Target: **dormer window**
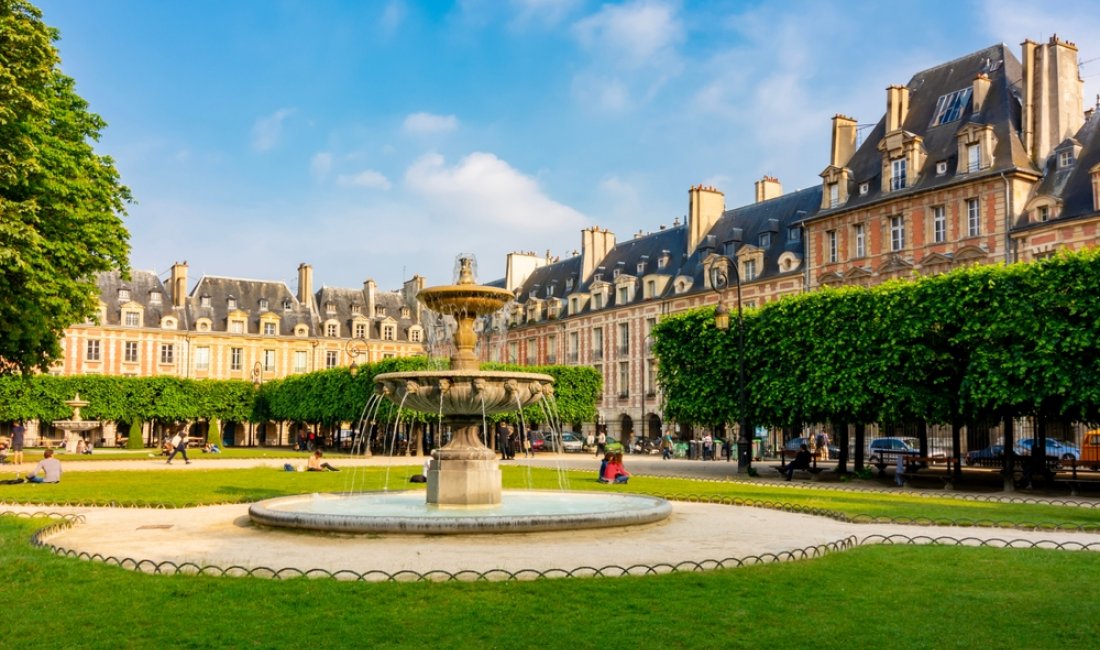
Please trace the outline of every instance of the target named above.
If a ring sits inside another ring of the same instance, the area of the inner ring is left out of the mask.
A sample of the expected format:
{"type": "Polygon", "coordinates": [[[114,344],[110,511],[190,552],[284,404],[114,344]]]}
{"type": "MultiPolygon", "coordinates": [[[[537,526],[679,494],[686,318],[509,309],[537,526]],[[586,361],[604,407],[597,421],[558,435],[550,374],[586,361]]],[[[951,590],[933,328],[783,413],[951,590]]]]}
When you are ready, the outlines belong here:
{"type": "Polygon", "coordinates": [[[966,145],[967,165],[967,171],[971,173],[979,171],[981,166],[981,151],[980,144],[975,143],[966,145]]]}
{"type": "Polygon", "coordinates": [[[643,255],[643,260],[638,262],[636,266],[636,272],[639,276],[645,274],[646,262],[643,255]]]}
{"type": "Polygon", "coordinates": [[[361,314],[361,306],[357,303],[353,303],[351,307],[351,313],[353,316],[357,316],[361,314]]]}
{"type": "Polygon", "coordinates": [[[403,307],[401,310],[401,318],[406,319],[410,318],[410,311],[408,307],[403,307]]]}
{"type": "Polygon", "coordinates": [[[330,301],[325,304],[326,314],[331,315],[336,313],[336,304],[330,301]]]}
{"type": "Polygon", "coordinates": [[[860,196],[868,195],[869,191],[869,187],[870,187],[869,183],[864,182],[859,185],[859,192],[860,196]]]}
{"type": "Polygon", "coordinates": [[[1045,222],[1049,220],[1050,216],[1050,208],[1046,205],[1042,205],[1037,208],[1036,213],[1036,221],[1041,222],[1045,222]]]}
{"type": "Polygon", "coordinates": [[[383,306],[380,305],[375,307],[375,317],[385,317],[386,311],[383,306]]]}
{"type": "Polygon", "coordinates": [[[801,228],[797,226],[793,226],[788,228],[787,235],[787,242],[797,242],[801,240],[801,228]]]}
{"type": "Polygon", "coordinates": [[[1057,161],[1058,167],[1061,168],[1069,167],[1075,163],[1075,157],[1072,148],[1067,150],[1059,151],[1057,161]]]}
{"type": "Polygon", "coordinates": [[[118,289],[118,299],[120,303],[129,302],[131,299],[130,291],[127,289],[118,289]]]}
{"type": "Polygon", "coordinates": [[[660,270],[666,268],[670,257],[669,251],[664,250],[658,260],[658,269],[660,270]]]}
{"type": "Polygon", "coordinates": [[[603,276],[602,272],[596,272],[593,277],[594,282],[598,282],[602,281],[603,276]]]}
{"type": "Polygon", "coordinates": [[[202,295],[200,298],[200,308],[211,308],[211,299],[209,295],[202,295]]]}
{"type": "Polygon", "coordinates": [[[229,297],[227,300],[227,310],[236,310],[238,306],[237,300],[233,297],[229,297]]]}
{"type": "Polygon", "coordinates": [[[762,232],[758,237],[758,246],[761,248],[767,248],[771,246],[771,232],[762,232]]]}
{"type": "Polygon", "coordinates": [[[269,310],[269,302],[267,299],[261,298],[258,304],[259,310],[264,311],[269,310]]]}
{"type": "Polygon", "coordinates": [[[266,336],[274,336],[276,333],[276,324],[273,322],[264,322],[263,325],[263,334],[266,336]]]}
{"type": "Polygon", "coordinates": [[[574,280],[572,277],[568,277],[566,281],[566,291],[572,291],[574,286],[574,280]]]}
{"type": "Polygon", "coordinates": [[[284,311],[286,310],[290,310],[292,308],[291,301],[286,299],[284,299],[281,306],[284,311]]]}
{"type": "Polygon", "coordinates": [[[906,186],[906,180],[907,162],[905,158],[900,158],[891,161],[891,168],[890,189],[893,191],[904,189],[906,186]]]}
{"type": "Polygon", "coordinates": [[[551,285],[546,287],[545,292],[545,297],[549,298],[553,296],[554,290],[554,289],[553,285],[551,285]]]}
{"type": "Polygon", "coordinates": [[[839,194],[839,183],[828,183],[829,201],[829,207],[834,208],[838,207],[840,203],[839,194]]]}
{"type": "Polygon", "coordinates": [[[946,161],[939,161],[936,165],[936,175],[943,175],[947,173],[948,165],[946,161]]]}
{"type": "Polygon", "coordinates": [[[158,291],[150,291],[149,298],[149,304],[160,304],[162,300],[162,294],[158,291]]]}

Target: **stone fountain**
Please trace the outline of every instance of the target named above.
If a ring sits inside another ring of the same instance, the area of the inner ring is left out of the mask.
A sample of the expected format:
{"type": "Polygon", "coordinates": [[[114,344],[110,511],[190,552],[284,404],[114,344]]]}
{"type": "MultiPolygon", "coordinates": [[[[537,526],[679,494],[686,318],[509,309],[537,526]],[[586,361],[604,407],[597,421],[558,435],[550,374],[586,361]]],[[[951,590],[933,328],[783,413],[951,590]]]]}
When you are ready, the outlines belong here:
{"type": "Polygon", "coordinates": [[[84,432],[99,428],[102,425],[100,421],[82,420],[81,409],[89,405],[89,402],[80,398],[77,392],[72,399],[63,403],[72,409],[72,417],[67,420],[56,420],[51,423],[54,427],[60,429],[64,432],[65,446],[67,452],[72,453],[76,452],[77,441],[84,432]]]}
{"type": "Polygon", "coordinates": [[[513,298],[511,291],[475,284],[471,258],[462,257],[456,284],[422,289],[416,298],[430,310],[455,318],[454,350],[450,370],[385,373],[375,377],[377,393],[402,408],[437,415],[454,433],[449,444],[433,452],[427,476],[426,497],[417,492],[295,496],[262,501],[250,507],[251,520],[265,525],[342,532],[455,534],[460,533],[519,532],[619,526],[657,521],[669,516],[672,507],[663,499],[618,493],[543,492],[531,491],[502,493],[501,473],[495,452],[482,443],[479,433],[489,415],[517,411],[553,396],[553,376],[534,373],[481,371],[475,352],[477,337],[473,327],[476,319],[499,310],[513,298]]]}

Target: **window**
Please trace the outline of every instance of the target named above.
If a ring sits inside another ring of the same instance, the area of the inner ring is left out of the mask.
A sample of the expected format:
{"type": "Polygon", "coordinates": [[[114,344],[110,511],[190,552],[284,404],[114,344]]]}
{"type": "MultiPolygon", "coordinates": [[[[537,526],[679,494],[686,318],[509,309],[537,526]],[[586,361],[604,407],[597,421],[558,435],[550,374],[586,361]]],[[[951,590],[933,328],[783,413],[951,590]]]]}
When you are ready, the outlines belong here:
{"type": "Polygon", "coordinates": [[[603,295],[601,292],[593,293],[592,302],[593,309],[601,309],[603,306],[603,295]]]}
{"type": "Polygon", "coordinates": [[[831,230],[826,232],[827,242],[827,255],[829,263],[836,263],[838,260],[838,239],[836,230],[831,230]]]}
{"type": "Polygon", "coordinates": [[[284,299],[281,304],[283,310],[290,310],[291,308],[291,301],[287,299],[284,299]]]}
{"type": "Polygon", "coordinates": [[[174,344],[160,344],[160,364],[174,364],[174,344]]]}
{"type": "Polygon", "coordinates": [[[745,283],[753,280],[757,277],[757,267],[755,259],[743,260],[742,266],[743,266],[742,278],[745,283]]]}
{"type": "Polygon", "coordinates": [[[327,302],[325,305],[325,310],[327,315],[332,315],[336,313],[336,305],[332,302],[327,302]]]}
{"type": "Polygon", "coordinates": [[[518,363],[518,341],[512,341],[508,343],[508,357],[506,361],[509,363],[518,363]]]}
{"type": "Polygon", "coordinates": [[[338,351],[326,351],[325,356],[325,368],[335,368],[338,364],[338,351]]]}
{"type": "Polygon", "coordinates": [[[239,307],[236,299],[230,296],[227,301],[227,310],[235,310],[239,307]]]}
{"type": "Polygon", "coordinates": [[[656,297],[656,280],[647,280],[645,284],[645,297],[650,298],[656,297]]]}
{"type": "Polygon", "coordinates": [[[196,347],[195,352],[195,368],[198,370],[208,370],[210,366],[210,348],[205,346],[201,347],[196,347]]]}
{"type": "Polygon", "coordinates": [[[133,311],[125,311],[123,315],[124,317],[124,325],[131,327],[136,327],[140,325],[140,316],[139,312],[133,311]]]}
{"type": "Polygon", "coordinates": [[[936,175],[943,175],[947,173],[948,165],[946,161],[939,161],[936,165],[936,175]]]}
{"type": "Polygon", "coordinates": [[[1049,220],[1050,215],[1050,211],[1049,206],[1044,205],[1037,208],[1037,220],[1040,222],[1045,222],[1049,220]]]}
{"type": "Polygon", "coordinates": [[[557,335],[552,334],[547,336],[546,342],[547,358],[547,363],[552,364],[557,363],[558,347],[557,335]]]}
{"type": "Polygon", "coordinates": [[[1065,150],[1058,153],[1058,166],[1059,168],[1071,166],[1075,161],[1074,152],[1071,150],[1065,150]]]}
{"type": "Polygon", "coordinates": [[[619,365],[619,374],[618,378],[619,392],[619,397],[624,398],[629,397],[630,367],[629,362],[621,362],[619,365]]]}
{"type": "Polygon", "coordinates": [[[656,396],[656,390],[657,363],[655,359],[654,359],[647,360],[646,369],[647,373],[645,382],[646,386],[646,396],[656,396]]]}
{"type": "Polygon", "coordinates": [[[244,330],[244,321],[240,320],[234,320],[230,322],[230,332],[234,334],[243,334],[244,330]]]}
{"type": "Polygon", "coordinates": [[[859,185],[859,193],[862,197],[864,195],[869,194],[870,184],[865,182],[859,185]]]}
{"type": "Polygon", "coordinates": [[[840,202],[839,199],[839,183],[828,183],[829,201],[829,207],[834,208],[838,206],[840,202]]]}
{"type": "Polygon", "coordinates": [[[128,341],[124,343],[124,361],[130,363],[135,363],[139,361],[139,346],[138,342],[128,341]]]}
{"type": "Polygon", "coordinates": [[[570,276],[566,281],[566,291],[572,291],[574,286],[574,279],[570,276]]]}
{"type": "Polygon", "coordinates": [[[858,258],[862,258],[866,256],[866,234],[864,224],[855,224],[853,228],[853,235],[855,251],[854,257],[858,258]]]}
{"type": "Polygon", "coordinates": [[[933,206],[932,211],[933,243],[942,243],[946,241],[946,211],[944,206],[933,206]]]}
{"type": "Polygon", "coordinates": [[[906,188],[906,159],[902,158],[891,161],[891,190],[899,190],[906,188]]]}
{"type": "Polygon", "coordinates": [[[980,235],[980,217],[979,200],[976,198],[966,199],[968,236],[972,237],[980,235]]]}
{"type": "Polygon", "coordinates": [[[968,162],[967,170],[972,173],[978,171],[979,172],[981,159],[980,145],[978,143],[967,145],[966,150],[968,162]]]}
{"type": "Polygon", "coordinates": [[[412,328],[409,332],[409,337],[411,342],[421,342],[422,336],[421,330],[417,328],[412,328]]]}
{"type": "Polygon", "coordinates": [[[796,242],[801,241],[801,228],[797,226],[793,226],[788,228],[787,233],[787,242],[796,242]]]}
{"type": "Polygon", "coordinates": [[[162,294],[158,291],[152,291],[149,295],[149,304],[160,304],[162,300],[162,294]]]}
{"type": "Polygon", "coordinates": [[[526,364],[532,364],[537,362],[537,341],[533,338],[526,340],[525,349],[526,356],[525,361],[526,364]]]}
{"type": "Polygon", "coordinates": [[[640,275],[644,274],[645,270],[646,263],[643,261],[639,261],[636,266],[636,274],[640,275]]]}
{"type": "Polygon", "coordinates": [[[354,323],[354,338],[360,338],[365,339],[367,335],[367,323],[354,323]]]}
{"type": "MultiPolygon", "coordinates": [[[[406,319],[410,318],[410,312],[409,308],[405,307],[404,306],[401,310],[401,318],[406,319]]],[[[548,286],[548,296],[551,289],[548,286]]]]}
{"type": "Polygon", "coordinates": [[[258,305],[260,311],[267,311],[269,308],[269,303],[267,299],[260,298],[258,305]]]}
{"type": "Polygon", "coordinates": [[[630,348],[630,329],[628,323],[620,323],[618,326],[618,350],[620,355],[625,355],[629,354],[630,348]]]}
{"type": "Polygon", "coordinates": [[[604,353],[604,343],[603,328],[593,328],[593,359],[598,361],[603,359],[604,353]]]}
{"type": "Polygon", "coordinates": [[[764,232],[759,234],[758,241],[758,246],[765,249],[770,247],[772,239],[771,237],[772,233],[770,232],[764,232]]]}
{"type": "Polygon", "coordinates": [[[243,348],[235,347],[230,350],[230,370],[241,370],[242,364],[243,348]]]}
{"type": "Polygon", "coordinates": [[[664,269],[667,265],[669,258],[668,254],[663,254],[658,260],[658,269],[664,269]]]}
{"type": "Polygon", "coordinates": [[[972,87],[967,87],[941,96],[938,100],[931,126],[935,126],[944,124],[955,121],[961,117],[962,113],[970,99],[972,92],[972,87]]]}
{"type": "Polygon", "coordinates": [[[890,217],[890,233],[891,251],[901,251],[905,246],[905,231],[904,218],[900,215],[890,217]]]}
{"type": "Polygon", "coordinates": [[[383,340],[392,341],[396,339],[395,333],[396,329],[394,325],[390,324],[383,326],[383,340]]]}
{"type": "Polygon", "coordinates": [[[629,292],[627,287],[624,286],[619,288],[618,295],[618,304],[622,305],[627,303],[628,301],[629,292]]]}
{"type": "Polygon", "coordinates": [[[293,372],[298,373],[302,373],[306,372],[307,366],[307,352],[302,350],[294,352],[294,359],[293,372]]]}
{"type": "Polygon", "coordinates": [[[273,371],[275,368],[275,350],[269,350],[263,350],[263,371],[273,371]]]}
{"type": "Polygon", "coordinates": [[[209,295],[202,295],[200,298],[200,307],[205,308],[211,308],[211,299],[209,295]]]}
{"type": "Polygon", "coordinates": [[[378,304],[375,309],[375,317],[383,317],[386,315],[386,311],[384,307],[378,304]]]}
{"type": "Polygon", "coordinates": [[[325,336],[330,337],[337,337],[339,327],[337,323],[326,323],[325,328],[325,336]]]}
{"type": "Polygon", "coordinates": [[[263,334],[266,336],[272,336],[276,334],[276,324],[272,322],[265,322],[263,325],[263,334]]]}
{"type": "Polygon", "coordinates": [[[91,339],[86,341],[86,360],[91,361],[101,361],[101,342],[97,339],[91,339]]]}
{"type": "Polygon", "coordinates": [[[129,289],[120,289],[118,292],[118,299],[120,303],[130,302],[131,296],[129,289]]]}

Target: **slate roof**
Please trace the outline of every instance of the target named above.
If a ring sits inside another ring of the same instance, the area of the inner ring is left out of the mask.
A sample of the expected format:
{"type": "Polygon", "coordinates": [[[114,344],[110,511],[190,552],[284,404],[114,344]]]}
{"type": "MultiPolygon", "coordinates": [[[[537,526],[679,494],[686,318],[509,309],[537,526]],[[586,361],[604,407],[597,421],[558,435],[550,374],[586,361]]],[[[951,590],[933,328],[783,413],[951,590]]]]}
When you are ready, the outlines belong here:
{"type": "Polygon", "coordinates": [[[121,303],[119,297],[119,290],[126,290],[130,292],[130,301],[142,305],[144,309],[144,322],[146,327],[157,327],[164,316],[174,312],[168,293],[157,275],[151,271],[132,270],[130,280],[123,280],[118,269],[97,274],[97,283],[101,300],[106,306],[106,317],[104,325],[121,325],[121,303]],[[150,298],[155,292],[160,300],[154,301],[150,298]]]}
{"type": "MultiPolygon", "coordinates": [[[[1022,81],[1022,66],[1004,44],[997,44],[915,74],[906,85],[910,91],[908,110],[902,129],[923,139],[926,158],[917,182],[909,188],[883,193],[881,189],[882,154],[877,148],[887,132],[885,113],[861,144],[846,166],[852,172],[848,201],[837,208],[819,211],[822,216],[951,184],[961,179],[956,173],[958,155],[957,132],[968,123],[993,126],[996,141],[992,167],[982,170],[979,174],[998,174],[1013,168],[1038,172],[1031,162],[1018,135],[1021,122],[1020,88],[1022,81]],[[958,119],[944,124],[931,125],[940,96],[970,87],[979,73],[984,73],[990,78],[990,86],[979,114],[974,114],[972,96],[958,119]],[[936,164],[947,162],[947,174],[936,175],[936,164]],[[864,196],[859,196],[859,185],[868,182],[869,190],[864,196]]],[[[976,174],[968,173],[966,179],[974,178],[976,174]]]]}
{"type": "Polygon", "coordinates": [[[384,311],[384,316],[378,316],[372,311],[368,311],[368,298],[366,290],[329,287],[322,287],[315,295],[320,323],[334,318],[341,324],[341,336],[350,336],[352,320],[365,318],[370,321],[370,330],[367,338],[374,339],[382,338],[381,323],[390,318],[398,324],[398,339],[405,339],[408,328],[418,323],[417,310],[406,303],[402,293],[393,291],[375,291],[373,310],[381,307],[384,311]],[[409,313],[407,317],[402,317],[402,310],[409,306],[409,313]],[[334,309],[331,314],[329,310],[330,303],[334,309]],[[359,315],[354,313],[358,305],[359,315]]]}
{"type": "Polygon", "coordinates": [[[310,335],[315,335],[317,330],[308,306],[300,304],[293,292],[282,282],[254,280],[204,275],[186,298],[185,302],[189,316],[186,328],[191,330],[199,318],[211,319],[211,330],[217,332],[228,332],[228,319],[230,299],[236,300],[236,308],[248,314],[247,333],[256,333],[260,331],[260,315],[271,312],[280,316],[278,335],[293,336],[294,327],[299,324],[310,325],[310,335]],[[267,309],[261,309],[261,300],[267,300],[267,309]],[[209,299],[206,307],[204,297],[209,299]]]}
{"type": "MultiPolygon", "coordinates": [[[[1047,162],[1043,179],[1033,193],[1034,196],[1050,196],[1062,200],[1062,209],[1052,221],[1061,221],[1097,215],[1094,208],[1092,182],[1089,170],[1100,163],[1100,111],[1094,110],[1074,137],[1054,148],[1055,152],[1073,145],[1080,145],[1080,150],[1074,163],[1067,167],[1058,168],[1058,155],[1051,155],[1047,162]]],[[[1014,230],[1020,230],[1047,225],[1041,222],[1029,223],[1030,215],[1021,213],[1014,230]]]]}

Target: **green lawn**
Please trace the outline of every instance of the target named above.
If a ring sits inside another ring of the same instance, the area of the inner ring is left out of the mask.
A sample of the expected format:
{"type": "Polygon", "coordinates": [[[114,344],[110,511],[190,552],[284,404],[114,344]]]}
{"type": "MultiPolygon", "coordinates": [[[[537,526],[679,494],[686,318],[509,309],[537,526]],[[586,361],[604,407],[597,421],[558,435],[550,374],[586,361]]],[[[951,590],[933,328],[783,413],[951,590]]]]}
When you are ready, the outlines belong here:
{"type": "MultiPolygon", "coordinates": [[[[170,647],[373,647],[580,648],[614,646],[651,648],[764,647],[858,648],[1001,647],[1027,648],[1092,647],[1100,633],[1100,604],[1090,596],[1097,572],[1097,553],[1038,550],[907,546],[865,547],[808,561],[693,574],[494,583],[367,584],[324,580],[154,576],[56,556],[28,544],[32,532],[49,522],[0,515],[0,584],[5,585],[5,624],[0,646],[165,648],[170,647]]],[[[0,485],[0,499],[27,503],[110,502],[181,505],[257,499],[292,493],[410,487],[406,480],[418,466],[325,473],[282,472],[275,469],[71,472],[60,485],[0,485]]],[[[866,493],[638,476],[626,487],[597,485],[589,472],[569,472],[563,478],[549,469],[504,467],[505,487],[555,488],[563,481],[571,489],[647,492],[672,496],[780,503],[838,513],[1092,526],[1100,526],[1100,511],[1091,508],[975,502],[898,493],[866,493]]]]}

